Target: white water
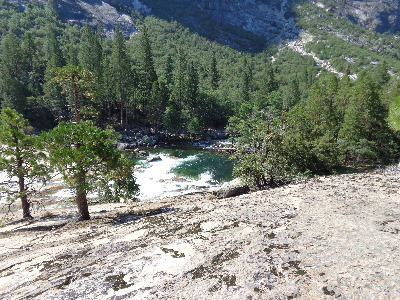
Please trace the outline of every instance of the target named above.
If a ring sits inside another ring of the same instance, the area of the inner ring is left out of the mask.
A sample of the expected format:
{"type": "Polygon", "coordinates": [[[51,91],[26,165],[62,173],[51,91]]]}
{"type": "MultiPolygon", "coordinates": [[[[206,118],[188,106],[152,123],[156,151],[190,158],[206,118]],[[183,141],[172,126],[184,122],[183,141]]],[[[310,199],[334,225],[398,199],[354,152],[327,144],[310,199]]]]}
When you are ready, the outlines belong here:
{"type": "Polygon", "coordinates": [[[139,164],[135,173],[137,182],[140,186],[140,193],[138,196],[139,200],[143,201],[150,200],[155,198],[175,196],[181,194],[199,191],[205,188],[216,188],[216,186],[211,184],[212,179],[212,175],[208,172],[201,174],[198,180],[182,177],[178,177],[170,171],[174,168],[189,161],[195,161],[197,158],[195,154],[186,158],[177,158],[162,154],[159,154],[161,160],[143,164],[139,164]]]}
{"type": "MultiPolygon", "coordinates": [[[[195,179],[177,176],[170,171],[181,164],[191,162],[195,163],[198,157],[196,155],[192,155],[185,158],[179,158],[170,156],[166,154],[157,154],[162,160],[151,162],[142,162],[137,165],[135,172],[136,180],[140,187],[140,191],[136,198],[142,201],[147,201],[158,198],[169,197],[204,190],[214,190],[221,187],[213,182],[213,173],[207,172],[200,174],[198,179],[195,179]]],[[[46,207],[51,208],[63,207],[75,204],[70,200],[73,199],[73,191],[65,186],[60,175],[56,178],[53,178],[43,190],[52,186],[60,186],[59,190],[46,197],[57,203],[46,205],[46,207]]],[[[0,192],[0,208],[6,201],[5,194],[0,192]]],[[[6,174],[0,171],[0,182],[6,181],[6,174]]],[[[87,198],[97,198],[97,193],[90,193],[87,198]]],[[[17,201],[16,205],[19,205],[19,201],[17,201]]]]}

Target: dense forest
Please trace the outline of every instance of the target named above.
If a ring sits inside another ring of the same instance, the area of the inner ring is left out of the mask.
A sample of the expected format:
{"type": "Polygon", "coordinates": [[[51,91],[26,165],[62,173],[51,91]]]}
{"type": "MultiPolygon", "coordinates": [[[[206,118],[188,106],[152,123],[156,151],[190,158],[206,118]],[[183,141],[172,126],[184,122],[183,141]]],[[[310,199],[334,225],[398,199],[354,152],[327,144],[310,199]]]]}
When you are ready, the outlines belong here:
{"type": "MultiPolygon", "coordinates": [[[[400,82],[392,73],[398,69],[398,59],[392,50],[384,49],[371,65],[367,53],[353,47],[348,52],[360,57],[357,64],[350,64],[340,56],[332,63],[347,75],[339,78],[316,65],[311,57],[301,55],[287,48],[271,47],[258,54],[242,53],[210,41],[191,32],[176,22],[168,22],[152,17],[136,16],[138,34],[126,38],[118,27],[112,39],[105,37],[101,23],[94,29],[87,24],[82,27],[68,25],[61,22],[51,1],[46,4],[26,3],[22,6],[5,0],[0,0],[0,97],[1,107],[14,109],[3,112],[2,120],[19,120],[23,132],[28,126],[19,117],[26,118],[36,134],[43,130],[51,130],[42,144],[53,154],[53,164],[63,171],[63,165],[89,164],[87,168],[75,169],[76,173],[64,175],[77,192],[77,199],[84,196],[91,187],[84,176],[103,172],[121,179],[119,186],[113,188],[126,196],[124,190],[136,191],[133,177],[125,176],[132,166],[122,157],[112,152],[105,153],[101,148],[112,146],[117,136],[109,126],[118,131],[146,128],[166,134],[183,134],[187,137],[205,136],[210,129],[227,129],[237,149],[235,174],[251,186],[259,188],[276,184],[296,176],[336,172],[343,167],[369,166],[393,162],[399,158],[400,100],[400,82]],[[79,157],[80,143],[96,144],[90,155],[99,159],[95,164],[104,163],[104,168],[91,169],[93,162],[69,160],[65,157],[79,157]],[[76,137],[86,130],[105,142],[97,144],[83,134],[81,139],[76,137]],[[358,73],[358,79],[352,82],[347,74],[358,73]],[[78,140],[62,139],[62,136],[75,136],[78,140]],[[61,145],[67,150],[59,153],[56,145],[61,145]]],[[[325,53],[325,59],[334,58],[337,47],[345,47],[344,43],[327,34],[324,43],[310,43],[307,47],[318,53],[325,53]]],[[[96,181],[104,187],[104,178],[96,181]]],[[[310,21],[303,18],[303,27],[310,21]]],[[[82,210],[85,219],[89,212],[82,210]]],[[[109,188],[106,199],[111,197],[109,188]]],[[[321,33],[315,28],[314,35],[321,33]]]]}

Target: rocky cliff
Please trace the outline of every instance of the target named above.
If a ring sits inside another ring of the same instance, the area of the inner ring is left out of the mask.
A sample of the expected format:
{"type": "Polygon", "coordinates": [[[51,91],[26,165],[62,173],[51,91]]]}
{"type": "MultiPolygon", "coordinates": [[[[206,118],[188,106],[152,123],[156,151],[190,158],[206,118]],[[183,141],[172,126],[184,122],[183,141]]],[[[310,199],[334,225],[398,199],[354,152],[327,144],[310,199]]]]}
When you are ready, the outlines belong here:
{"type": "Polygon", "coordinates": [[[345,0],[341,1],[335,1],[335,5],[331,5],[333,11],[339,16],[350,20],[354,23],[363,26],[381,33],[389,33],[396,34],[400,29],[400,0],[376,1],[348,1],[345,0]]]}
{"type": "MultiPolygon", "coordinates": [[[[227,0],[173,0],[169,1],[155,0],[56,0],[61,19],[73,24],[77,23],[82,24],[88,19],[93,25],[101,20],[107,30],[108,34],[112,34],[113,28],[119,23],[127,34],[134,34],[136,31],[134,18],[132,16],[134,11],[138,11],[143,15],[153,14],[161,18],[177,21],[208,38],[241,50],[252,51],[262,50],[268,45],[289,39],[296,39],[299,30],[296,26],[296,18],[293,12],[294,7],[301,4],[301,0],[245,0],[241,1],[227,0]]],[[[355,23],[379,32],[396,33],[400,28],[400,0],[375,1],[327,0],[313,1],[313,3],[355,23]]]]}

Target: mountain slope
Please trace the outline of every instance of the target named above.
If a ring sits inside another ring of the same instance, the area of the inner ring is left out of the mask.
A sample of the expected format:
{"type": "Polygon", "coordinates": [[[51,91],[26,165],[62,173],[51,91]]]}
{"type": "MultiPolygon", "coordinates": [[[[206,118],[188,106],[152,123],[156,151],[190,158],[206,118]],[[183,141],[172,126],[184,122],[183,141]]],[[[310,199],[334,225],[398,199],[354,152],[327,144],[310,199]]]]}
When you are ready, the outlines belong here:
{"type": "Polygon", "coordinates": [[[97,0],[57,0],[56,4],[62,19],[72,24],[83,23],[88,20],[93,24],[100,20],[110,32],[119,23],[127,34],[135,34],[134,10],[144,15],[153,15],[168,20],[175,20],[204,36],[220,43],[229,45],[233,48],[253,52],[257,52],[269,45],[278,43],[284,40],[297,38],[299,31],[294,8],[302,5],[311,3],[327,12],[334,14],[338,18],[342,18],[377,32],[395,34],[400,28],[400,0],[376,1],[351,1],[347,0],[335,1],[330,0],[312,1],[286,0],[275,1],[269,0],[247,0],[243,1],[223,0],[212,1],[204,0],[173,0],[169,1],[155,0],[107,0],[103,1],[97,0]]]}

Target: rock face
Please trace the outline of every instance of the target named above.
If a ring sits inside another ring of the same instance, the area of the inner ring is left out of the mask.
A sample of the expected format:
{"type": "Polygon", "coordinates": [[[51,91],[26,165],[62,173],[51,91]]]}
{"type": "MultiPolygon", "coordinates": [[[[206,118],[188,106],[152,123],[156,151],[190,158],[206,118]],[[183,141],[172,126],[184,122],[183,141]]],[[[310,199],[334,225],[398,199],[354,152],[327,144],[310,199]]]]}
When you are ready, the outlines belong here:
{"type": "Polygon", "coordinates": [[[90,207],[94,219],[86,222],[71,221],[71,212],[65,211],[60,215],[47,216],[32,223],[15,222],[1,229],[0,240],[0,298],[5,299],[330,299],[400,299],[400,253],[399,249],[400,215],[399,171],[395,170],[391,173],[377,173],[324,177],[297,184],[227,199],[216,199],[210,194],[196,194],[149,203],[103,205],[90,207]]]}
{"type": "Polygon", "coordinates": [[[141,0],[151,9],[153,13],[162,18],[170,19],[173,18],[194,30],[207,37],[215,40],[223,44],[227,44],[237,49],[245,49],[249,51],[256,51],[262,49],[267,44],[277,43],[283,40],[295,37],[298,31],[296,27],[294,15],[291,10],[294,0],[282,0],[278,1],[268,0],[245,0],[241,1],[227,0],[218,0],[214,1],[204,0],[173,0],[163,4],[163,1],[153,0],[141,0]]]}
{"type": "MultiPolygon", "coordinates": [[[[296,19],[292,8],[302,2],[298,0],[244,0],[240,1],[232,0],[172,0],[168,1],[158,0],[58,0],[58,8],[61,18],[71,24],[83,24],[87,20],[94,26],[99,20],[104,24],[107,35],[111,36],[116,25],[120,24],[124,32],[130,36],[136,33],[135,23],[131,16],[132,11],[138,11],[144,15],[153,14],[161,18],[177,21],[206,37],[239,50],[252,51],[259,51],[264,49],[266,45],[280,42],[284,40],[297,38],[300,29],[296,27],[296,19]]],[[[396,33],[400,30],[400,0],[388,0],[383,2],[375,0],[363,1],[335,1],[321,0],[314,3],[358,24],[379,32],[396,33]]]]}
{"type": "Polygon", "coordinates": [[[352,22],[376,31],[382,33],[389,33],[396,34],[400,29],[400,0],[389,0],[387,1],[341,1],[332,9],[340,16],[346,18],[352,21],[352,22]]]}
{"type": "Polygon", "coordinates": [[[137,1],[119,0],[107,0],[103,1],[99,0],[86,0],[82,1],[72,0],[58,0],[57,2],[59,15],[60,15],[61,19],[72,25],[77,24],[82,25],[87,21],[94,27],[100,22],[103,24],[106,36],[110,37],[113,36],[114,30],[117,25],[120,25],[122,31],[127,35],[134,35],[137,31],[133,20],[130,15],[131,9],[134,9],[137,1]]]}

